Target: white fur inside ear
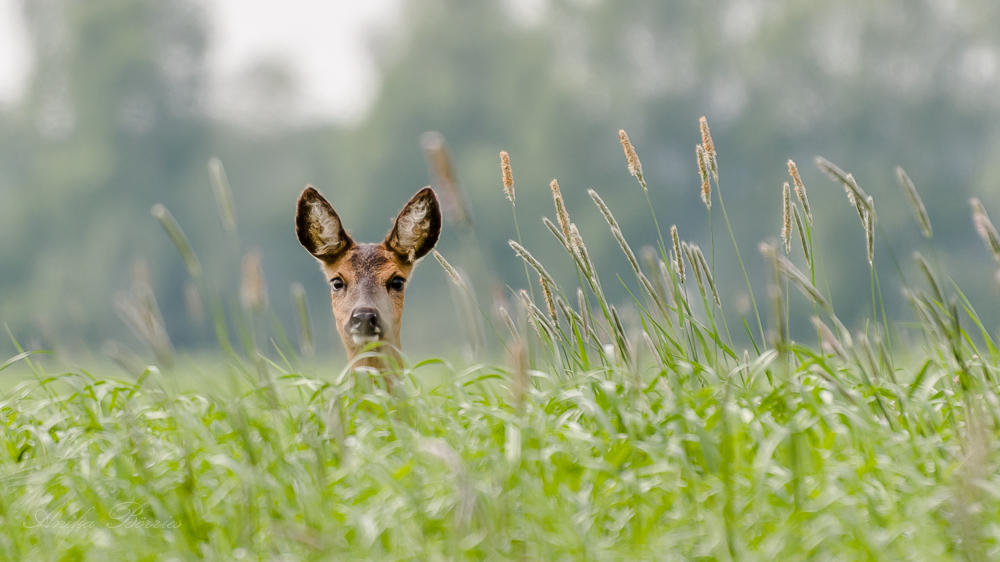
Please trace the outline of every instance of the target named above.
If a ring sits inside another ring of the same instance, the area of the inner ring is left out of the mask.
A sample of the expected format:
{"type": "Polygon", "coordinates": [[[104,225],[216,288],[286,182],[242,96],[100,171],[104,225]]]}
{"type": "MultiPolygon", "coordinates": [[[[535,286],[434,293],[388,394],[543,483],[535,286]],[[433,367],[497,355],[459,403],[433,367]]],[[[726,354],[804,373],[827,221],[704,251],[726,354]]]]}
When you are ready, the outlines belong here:
{"type": "Polygon", "coordinates": [[[314,239],[318,243],[316,253],[322,255],[329,253],[335,253],[343,242],[340,237],[341,224],[319,201],[313,201],[309,203],[309,224],[310,233],[314,239]]]}
{"type": "Polygon", "coordinates": [[[427,236],[429,228],[428,216],[430,206],[426,200],[421,200],[413,205],[406,214],[400,216],[397,223],[398,243],[399,247],[407,253],[410,261],[415,261],[415,253],[417,248],[427,236]]]}

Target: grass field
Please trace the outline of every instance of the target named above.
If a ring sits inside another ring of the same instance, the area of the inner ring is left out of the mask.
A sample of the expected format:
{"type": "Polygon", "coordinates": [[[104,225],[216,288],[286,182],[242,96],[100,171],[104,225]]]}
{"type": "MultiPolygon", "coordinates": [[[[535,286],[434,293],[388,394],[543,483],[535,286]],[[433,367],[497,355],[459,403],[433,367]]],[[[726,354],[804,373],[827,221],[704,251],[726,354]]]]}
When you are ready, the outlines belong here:
{"type": "MultiPolygon", "coordinates": [[[[390,389],[380,375],[348,370],[322,378],[295,356],[292,343],[275,336],[275,354],[257,348],[268,313],[248,312],[231,345],[225,321],[216,324],[226,362],[213,389],[179,390],[172,378],[202,376],[182,361],[168,370],[133,367],[134,379],[76,371],[49,374],[27,352],[8,361],[32,372],[0,401],[0,560],[445,560],[458,559],[575,560],[994,560],[1000,552],[1000,480],[998,466],[1000,352],[957,286],[917,255],[926,283],[905,289],[914,311],[906,349],[881,310],[877,272],[872,264],[872,317],[863,332],[845,328],[816,282],[812,213],[795,166],[785,193],[785,248],[759,247],[770,273],[769,287],[745,318],[726,318],[704,252],[671,232],[661,235],[656,250],[636,259],[604,200],[591,193],[632,266],[633,302],[644,329],[627,331],[601,285],[625,273],[596,270],[553,182],[556,221],[546,223],[576,264],[580,287],[560,287],[522,244],[512,240],[534,290],[489,319],[503,343],[503,365],[451,364],[436,359],[411,366],[390,389]],[[808,344],[790,339],[789,320],[802,315],[811,318],[816,336],[808,344]],[[736,349],[730,330],[751,342],[748,350],[736,349]],[[794,307],[792,287],[806,295],[809,305],[794,307]]],[[[706,206],[728,226],[711,138],[705,124],[699,154],[706,206]]],[[[818,166],[843,185],[873,248],[875,205],[849,174],[821,159],[818,166]]],[[[169,346],[158,336],[155,306],[138,291],[132,322],[162,361],[170,361],[169,346]]],[[[164,208],[157,214],[181,250],[212,311],[220,306],[200,280],[196,257],[164,208]]],[[[973,221],[994,257],[1000,259],[1000,241],[982,206],[973,201],[973,221]]],[[[933,234],[915,189],[900,169],[900,181],[928,238],[933,234]]],[[[639,158],[622,132],[628,168],[646,190],[639,158]]],[[[438,256],[460,288],[466,281],[438,256]]],[[[721,228],[719,240],[737,237],[721,228]]]]}

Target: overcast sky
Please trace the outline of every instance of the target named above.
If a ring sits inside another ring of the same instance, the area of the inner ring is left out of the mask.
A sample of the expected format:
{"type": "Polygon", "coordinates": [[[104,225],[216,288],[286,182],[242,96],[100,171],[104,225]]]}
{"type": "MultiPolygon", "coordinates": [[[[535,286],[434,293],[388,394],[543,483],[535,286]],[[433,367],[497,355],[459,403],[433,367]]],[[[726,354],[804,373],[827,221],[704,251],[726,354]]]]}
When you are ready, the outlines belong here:
{"type": "MultiPolygon", "coordinates": [[[[263,0],[204,0],[213,28],[209,59],[216,104],[222,102],[238,76],[256,61],[264,59],[288,62],[301,89],[301,111],[310,116],[352,121],[362,115],[377,88],[377,77],[366,47],[367,38],[372,29],[390,27],[396,24],[402,0],[285,0],[278,2],[263,0]]],[[[20,96],[31,70],[30,52],[20,10],[20,0],[0,0],[0,104],[9,104],[20,96]]]]}

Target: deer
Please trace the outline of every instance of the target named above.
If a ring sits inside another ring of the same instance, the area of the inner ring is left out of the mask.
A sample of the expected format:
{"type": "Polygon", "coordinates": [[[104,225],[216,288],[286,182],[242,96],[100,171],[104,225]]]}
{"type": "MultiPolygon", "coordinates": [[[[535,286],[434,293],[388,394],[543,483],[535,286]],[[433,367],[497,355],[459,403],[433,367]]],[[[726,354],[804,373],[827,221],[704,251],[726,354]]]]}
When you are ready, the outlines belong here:
{"type": "Polygon", "coordinates": [[[332,309],[338,331],[350,363],[383,371],[401,365],[400,332],[405,290],[416,263],[433,249],[441,234],[442,216],[438,197],[429,186],[419,190],[400,211],[382,243],[356,243],[344,227],[340,217],[325,197],[313,185],[307,185],[298,199],[295,221],[296,234],[301,245],[319,261],[320,268],[331,288],[332,309]],[[364,355],[356,360],[357,356],[368,350],[375,350],[377,355],[364,355]]]}

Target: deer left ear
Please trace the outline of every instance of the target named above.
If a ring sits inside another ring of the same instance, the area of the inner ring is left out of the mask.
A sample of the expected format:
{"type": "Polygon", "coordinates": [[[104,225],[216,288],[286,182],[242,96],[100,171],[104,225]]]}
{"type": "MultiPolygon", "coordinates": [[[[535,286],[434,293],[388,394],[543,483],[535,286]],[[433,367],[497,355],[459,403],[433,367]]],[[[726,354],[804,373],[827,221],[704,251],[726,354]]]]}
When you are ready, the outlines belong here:
{"type": "Polygon", "coordinates": [[[425,187],[413,196],[396,218],[393,226],[383,243],[386,248],[394,252],[409,263],[414,263],[432,250],[439,238],[442,225],[442,217],[437,196],[430,187],[425,187]]]}

